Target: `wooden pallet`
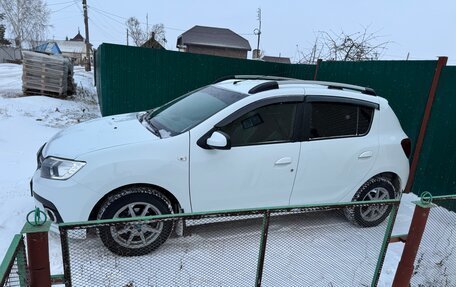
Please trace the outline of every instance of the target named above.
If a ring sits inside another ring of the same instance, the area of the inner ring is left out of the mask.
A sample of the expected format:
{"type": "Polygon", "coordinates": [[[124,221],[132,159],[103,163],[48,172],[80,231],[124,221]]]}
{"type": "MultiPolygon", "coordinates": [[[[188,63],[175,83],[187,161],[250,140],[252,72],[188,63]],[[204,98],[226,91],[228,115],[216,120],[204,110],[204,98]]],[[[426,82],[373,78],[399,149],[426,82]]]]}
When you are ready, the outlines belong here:
{"type": "Polygon", "coordinates": [[[61,99],[67,97],[67,95],[63,95],[59,93],[50,92],[49,90],[41,90],[33,89],[29,89],[27,90],[23,90],[24,97],[25,96],[47,96],[61,99]]]}
{"type": "Polygon", "coordinates": [[[37,94],[44,95],[62,97],[74,92],[73,69],[72,61],[62,56],[54,56],[35,52],[25,51],[23,53],[23,74],[22,78],[24,95],[30,95],[37,94]]]}

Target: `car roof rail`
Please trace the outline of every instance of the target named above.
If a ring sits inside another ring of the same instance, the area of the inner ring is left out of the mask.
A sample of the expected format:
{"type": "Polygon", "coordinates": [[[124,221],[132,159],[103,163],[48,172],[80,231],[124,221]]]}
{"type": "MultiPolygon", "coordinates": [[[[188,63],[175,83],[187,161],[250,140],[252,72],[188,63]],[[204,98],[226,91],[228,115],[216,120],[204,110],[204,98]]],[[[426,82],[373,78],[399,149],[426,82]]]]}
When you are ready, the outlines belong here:
{"type": "Polygon", "coordinates": [[[298,84],[302,84],[317,85],[325,86],[329,89],[348,90],[356,91],[368,95],[377,96],[377,95],[374,89],[367,87],[341,83],[324,81],[300,80],[300,79],[291,78],[275,76],[257,75],[231,75],[220,78],[213,83],[215,84],[224,81],[233,79],[242,80],[267,80],[271,82],[262,83],[250,89],[249,92],[251,94],[273,89],[277,89],[280,87],[278,85],[298,84]]]}
{"type": "Polygon", "coordinates": [[[296,79],[291,79],[289,80],[282,81],[281,80],[280,85],[294,84],[301,84],[318,85],[325,86],[329,89],[348,90],[357,91],[367,95],[377,96],[377,95],[374,89],[368,87],[364,87],[355,85],[340,83],[335,82],[319,81],[302,80],[296,79]]]}
{"type": "Polygon", "coordinates": [[[213,84],[228,80],[255,80],[267,80],[274,81],[293,80],[297,80],[293,78],[282,77],[276,76],[256,75],[229,75],[220,78],[213,82],[213,84]]]}
{"type": "Polygon", "coordinates": [[[279,85],[277,81],[268,81],[255,86],[248,91],[249,94],[255,94],[261,92],[275,89],[279,89],[279,85]]]}

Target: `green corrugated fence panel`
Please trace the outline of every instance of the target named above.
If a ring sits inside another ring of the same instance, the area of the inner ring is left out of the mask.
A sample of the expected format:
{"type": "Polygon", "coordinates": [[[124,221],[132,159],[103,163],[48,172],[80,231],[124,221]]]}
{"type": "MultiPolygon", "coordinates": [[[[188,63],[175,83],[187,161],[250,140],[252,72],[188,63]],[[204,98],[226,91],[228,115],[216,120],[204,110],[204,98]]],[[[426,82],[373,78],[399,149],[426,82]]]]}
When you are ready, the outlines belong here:
{"type": "Polygon", "coordinates": [[[414,148],[419,132],[420,126],[437,62],[438,61],[368,61],[364,62],[322,62],[317,75],[317,80],[330,81],[335,81],[369,87],[373,88],[379,96],[386,98],[398,117],[402,127],[412,141],[414,148]]]}
{"type": "Polygon", "coordinates": [[[275,63],[195,54],[109,44],[102,44],[99,48],[97,54],[97,88],[101,109],[103,116],[143,110],[159,106],[183,94],[200,87],[211,83],[220,77],[237,74],[254,74],[271,75],[311,79],[315,69],[315,65],[296,65],[275,63]]]}
{"type": "MultiPolygon", "coordinates": [[[[456,66],[448,66],[443,68],[435,98],[430,119],[427,130],[413,187],[413,193],[420,194],[424,191],[428,191],[435,195],[439,195],[456,194],[456,95],[456,66]]],[[[456,210],[456,204],[453,204],[452,210],[456,210]]]]}

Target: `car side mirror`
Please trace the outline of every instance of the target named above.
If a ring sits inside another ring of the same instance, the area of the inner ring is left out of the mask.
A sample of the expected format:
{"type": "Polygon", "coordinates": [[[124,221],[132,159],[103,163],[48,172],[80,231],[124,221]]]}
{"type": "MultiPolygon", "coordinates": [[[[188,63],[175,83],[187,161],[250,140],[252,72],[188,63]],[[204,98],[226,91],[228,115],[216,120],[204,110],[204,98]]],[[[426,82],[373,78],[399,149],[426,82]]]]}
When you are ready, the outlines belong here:
{"type": "Polygon", "coordinates": [[[231,143],[230,138],[226,133],[219,131],[214,131],[212,134],[206,141],[207,146],[213,149],[230,149],[231,147],[231,143]]]}

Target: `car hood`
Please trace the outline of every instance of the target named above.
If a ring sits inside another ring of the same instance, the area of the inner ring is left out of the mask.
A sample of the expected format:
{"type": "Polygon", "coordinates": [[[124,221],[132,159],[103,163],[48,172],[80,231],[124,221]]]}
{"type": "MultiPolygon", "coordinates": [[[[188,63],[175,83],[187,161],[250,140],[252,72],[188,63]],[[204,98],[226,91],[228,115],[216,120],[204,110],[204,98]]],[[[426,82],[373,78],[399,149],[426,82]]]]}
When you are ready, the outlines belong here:
{"type": "Polygon", "coordinates": [[[89,121],[72,126],[59,132],[50,139],[43,150],[43,157],[51,156],[74,159],[86,153],[117,146],[124,145],[146,141],[158,140],[159,138],[142,125],[137,118],[135,113],[126,114],[106,117],[89,121]]]}

